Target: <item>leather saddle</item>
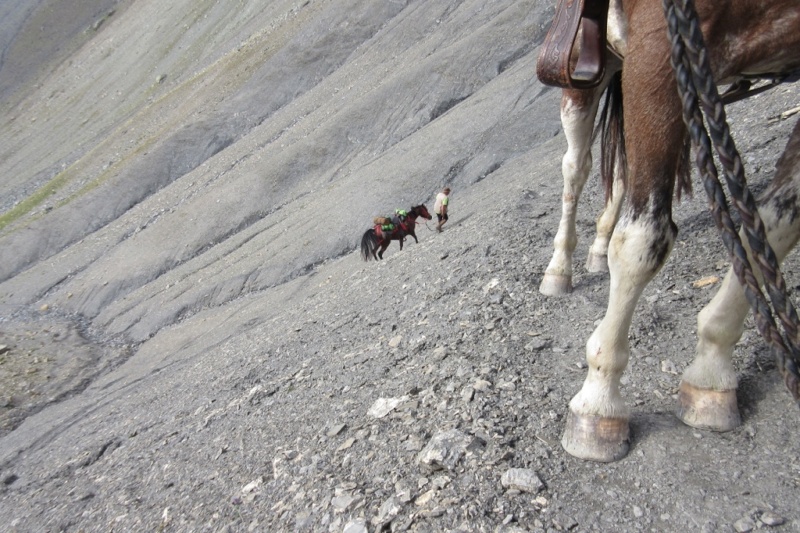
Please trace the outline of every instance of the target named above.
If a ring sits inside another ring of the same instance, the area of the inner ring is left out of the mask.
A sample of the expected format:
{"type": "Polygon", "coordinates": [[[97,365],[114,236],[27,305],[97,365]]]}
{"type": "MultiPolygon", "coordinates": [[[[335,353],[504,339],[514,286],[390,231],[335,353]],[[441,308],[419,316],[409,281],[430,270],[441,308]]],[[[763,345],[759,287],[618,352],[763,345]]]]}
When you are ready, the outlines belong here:
{"type": "Polygon", "coordinates": [[[537,76],[543,84],[564,88],[588,89],[597,86],[603,78],[606,60],[606,39],[607,17],[610,0],[558,0],[553,21],[543,43],[537,63],[537,76]]]}

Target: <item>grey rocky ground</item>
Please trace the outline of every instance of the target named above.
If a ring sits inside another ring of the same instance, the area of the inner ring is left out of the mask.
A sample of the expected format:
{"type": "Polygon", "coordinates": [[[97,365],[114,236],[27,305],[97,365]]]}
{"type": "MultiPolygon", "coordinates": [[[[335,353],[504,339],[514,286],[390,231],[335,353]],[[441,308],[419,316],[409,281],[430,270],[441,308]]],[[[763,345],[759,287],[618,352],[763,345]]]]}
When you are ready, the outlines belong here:
{"type": "MultiPolygon", "coordinates": [[[[535,46],[548,9],[533,2],[345,2],[275,2],[233,14],[217,12],[212,3],[176,4],[173,10],[122,3],[71,61],[86,71],[128,79],[101,59],[93,64],[91,45],[130,66],[137,49],[107,45],[160,21],[169,28],[193,13],[177,49],[216,34],[215,45],[191,49],[183,71],[160,79],[163,64],[134,71],[162,96],[122,92],[127,111],[68,95],[84,114],[98,106],[106,113],[96,132],[70,131],[79,121],[65,108],[49,117],[34,101],[53,99],[58,73],[5,115],[19,156],[5,153],[2,165],[6,214],[25,203],[51,169],[65,165],[58,191],[5,226],[0,236],[6,279],[0,286],[0,400],[0,521],[16,531],[539,531],[800,531],[798,415],[750,321],[737,351],[743,427],[719,435],[685,427],[672,415],[680,373],[693,356],[696,313],[710,298],[716,284],[694,283],[724,274],[726,260],[701,193],[677,206],[678,239],[671,260],[642,297],[631,332],[633,355],[623,383],[624,398],[634,407],[632,451],[617,464],[586,463],[565,455],[559,444],[567,404],[585,376],[584,343],[606,308],[607,278],[581,268],[599,208],[597,183],[589,184],[582,207],[575,292],[567,298],[547,299],[535,290],[549,257],[560,208],[560,158],[565,145],[557,121],[558,94],[533,81],[535,46]],[[364,263],[355,246],[375,213],[427,201],[444,182],[454,189],[451,221],[440,235],[420,225],[419,243],[393,244],[382,263],[364,263]],[[44,156],[35,143],[59,145],[44,156]],[[57,127],[37,129],[42,120],[59,121],[57,127]],[[358,14],[361,30],[347,33],[358,14]]],[[[800,104],[799,87],[790,85],[731,108],[735,134],[755,187],[764,187],[794,121],[778,115],[800,104]]],[[[792,255],[784,268],[793,288],[800,268],[792,255]]]]}

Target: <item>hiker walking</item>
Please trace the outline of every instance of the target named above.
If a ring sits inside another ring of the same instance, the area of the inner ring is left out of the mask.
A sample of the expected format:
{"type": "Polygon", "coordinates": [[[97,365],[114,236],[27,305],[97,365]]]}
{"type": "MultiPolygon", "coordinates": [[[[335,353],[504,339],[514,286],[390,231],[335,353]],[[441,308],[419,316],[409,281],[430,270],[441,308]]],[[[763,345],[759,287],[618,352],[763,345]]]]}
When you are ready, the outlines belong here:
{"type": "Polygon", "coordinates": [[[438,221],[436,228],[438,232],[442,232],[442,226],[447,222],[448,218],[449,195],[450,191],[450,187],[445,187],[442,192],[438,193],[434,205],[434,212],[436,213],[438,221]]]}

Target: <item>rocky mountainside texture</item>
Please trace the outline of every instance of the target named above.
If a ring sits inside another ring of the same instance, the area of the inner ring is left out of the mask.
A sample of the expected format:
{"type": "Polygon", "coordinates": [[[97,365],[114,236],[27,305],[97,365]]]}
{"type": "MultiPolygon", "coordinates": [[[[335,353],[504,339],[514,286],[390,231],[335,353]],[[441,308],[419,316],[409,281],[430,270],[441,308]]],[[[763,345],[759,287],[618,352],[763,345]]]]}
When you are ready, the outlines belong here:
{"type": "MultiPolygon", "coordinates": [[[[585,377],[584,343],[606,308],[607,277],[577,268],[573,295],[549,300],[537,292],[560,214],[560,161],[565,145],[558,118],[559,93],[535,80],[535,58],[552,14],[551,1],[278,0],[271,2],[108,0],[71,2],[10,0],[0,6],[0,522],[10,531],[701,531],[800,531],[800,418],[750,320],[737,351],[743,426],[723,435],[683,427],[672,414],[680,374],[693,357],[696,313],[709,300],[727,264],[701,192],[675,208],[680,234],[672,258],[642,298],[631,332],[632,357],[622,390],[633,411],[634,446],[626,459],[612,464],[587,463],[565,455],[559,444],[567,403],[585,377]],[[430,222],[417,228],[419,242],[393,243],[382,262],[363,262],[356,247],[374,216],[432,201],[443,184],[452,187],[451,220],[440,235],[430,222]]],[[[734,132],[755,188],[764,188],[795,120],[780,115],[800,105],[800,87],[790,84],[730,108],[734,132]]],[[[578,257],[585,255],[601,203],[597,183],[591,180],[579,219],[578,257]]],[[[792,255],[784,269],[794,288],[800,264],[792,255]]]]}

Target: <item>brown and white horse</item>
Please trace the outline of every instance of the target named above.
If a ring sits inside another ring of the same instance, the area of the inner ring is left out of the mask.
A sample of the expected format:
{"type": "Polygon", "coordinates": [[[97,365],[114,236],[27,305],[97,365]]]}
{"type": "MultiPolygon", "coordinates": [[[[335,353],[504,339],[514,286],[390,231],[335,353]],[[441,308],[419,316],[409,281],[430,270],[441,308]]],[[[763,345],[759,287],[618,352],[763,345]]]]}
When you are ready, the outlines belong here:
{"type": "MultiPolygon", "coordinates": [[[[588,269],[610,271],[610,291],[606,314],[587,342],[588,374],[580,391],[571,399],[562,445],[568,453],[587,460],[610,461],[624,457],[629,447],[629,412],[618,387],[629,358],[628,334],[637,300],[670,255],[678,229],[672,219],[672,201],[685,159],[687,134],[670,59],[670,46],[661,0],[611,0],[607,41],[612,53],[600,86],[586,90],[564,89],[560,111],[568,147],[562,162],[564,184],[561,220],[554,244],[555,251],[539,288],[546,295],[564,294],[572,290],[572,255],[576,245],[575,218],[578,200],[591,168],[591,135],[602,91],[617,88],[624,96],[624,154],[607,164],[626,179],[614,181],[613,192],[597,224],[597,235],[589,254],[588,269]]],[[[800,3],[796,0],[695,0],[710,60],[718,84],[730,83],[742,77],[796,71],[800,66],[800,3]]],[[[679,416],[689,425],[726,432],[741,423],[736,402],[737,377],[732,362],[733,349],[741,334],[749,306],[736,276],[730,270],[715,297],[699,314],[696,358],[681,377],[679,416]]],[[[800,123],[794,129],[768,189],[758,201],[770,243],[781,261],[800,237],[800,123]]]]}

